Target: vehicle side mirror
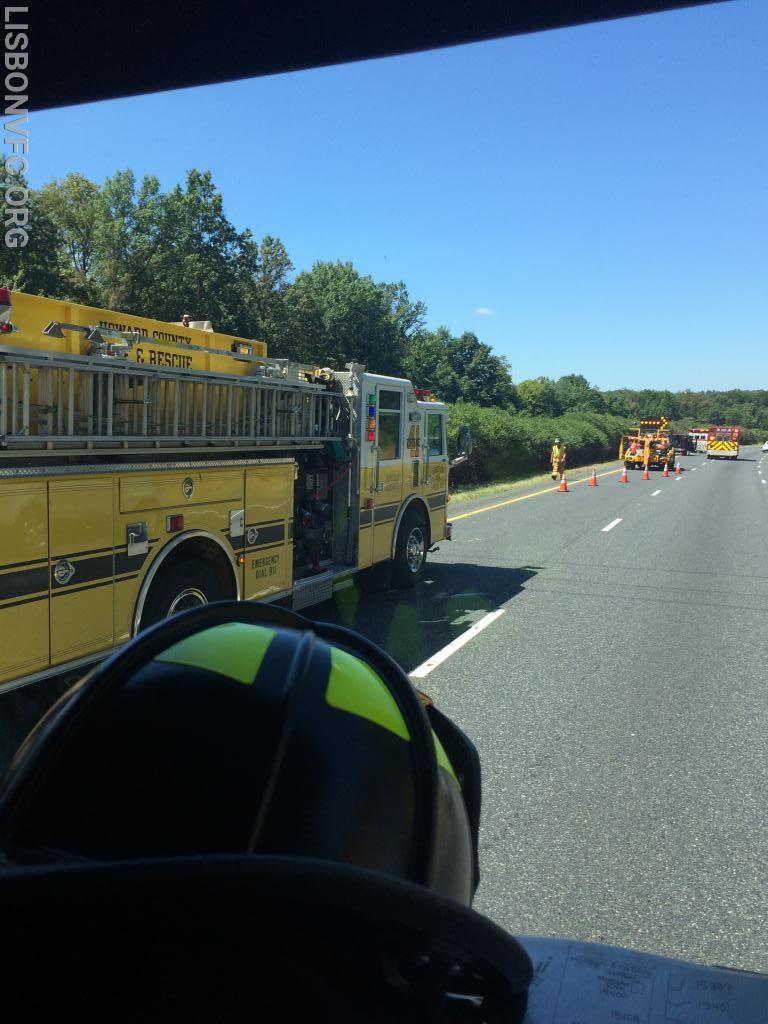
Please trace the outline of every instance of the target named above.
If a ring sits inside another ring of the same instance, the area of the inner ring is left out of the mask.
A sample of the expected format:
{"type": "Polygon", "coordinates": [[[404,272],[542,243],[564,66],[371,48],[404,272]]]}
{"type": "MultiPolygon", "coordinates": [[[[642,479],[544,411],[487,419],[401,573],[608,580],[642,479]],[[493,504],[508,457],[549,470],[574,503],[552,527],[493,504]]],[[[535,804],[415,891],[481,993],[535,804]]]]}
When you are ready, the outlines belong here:
{"type": "Polygon", "coordinates": [[[457,454],[456,458],[452,459],[449,464],[452,467],[460,465],[468,459],[471,454],[473,445],[470,429],[468,425],[463,425],[459,428],[457,446],[457,454]]]}
{"type": "Polygon", "coordinates": [[[463,425],[459,428],[457,449],[459,456],[469,457],[472,452],[473,445],[470,427],[467,425],[463,425]]]}

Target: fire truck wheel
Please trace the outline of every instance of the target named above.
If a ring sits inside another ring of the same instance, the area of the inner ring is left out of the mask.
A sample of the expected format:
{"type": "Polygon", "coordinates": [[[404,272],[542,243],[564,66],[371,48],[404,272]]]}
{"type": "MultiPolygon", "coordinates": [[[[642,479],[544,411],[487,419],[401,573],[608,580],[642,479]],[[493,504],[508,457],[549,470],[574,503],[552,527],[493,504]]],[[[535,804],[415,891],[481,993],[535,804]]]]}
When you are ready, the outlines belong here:
{"type": "Polygon", "coordinates": [[[392,581],[395,587],[401,589],[414,586],[423,575],[427,553],[426,532],[422,515],[414,508],[405,513],[399,528],[392,571],[392,581]]]}
{"type": "Polygon", "coordinates": [[[175,614],[196,607],[227,598],[229,595],[223,592],[220,582],[213,568],[205,562],[188,560],[179,562],[167,568],[151,586],[141,618],[141,630],[175,614]]]}

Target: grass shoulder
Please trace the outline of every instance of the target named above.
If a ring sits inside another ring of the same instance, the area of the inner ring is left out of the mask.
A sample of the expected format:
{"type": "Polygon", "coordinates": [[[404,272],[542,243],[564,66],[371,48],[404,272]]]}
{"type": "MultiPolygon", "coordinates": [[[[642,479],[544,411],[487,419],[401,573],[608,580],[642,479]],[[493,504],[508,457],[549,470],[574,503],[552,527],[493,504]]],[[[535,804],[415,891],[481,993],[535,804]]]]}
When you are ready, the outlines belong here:
{"type": "MultiPolygon", "coordinates": [[[[541,473],[532,475],[528,473],[514,476],[485,485],[470,487],[462,487],[450,490],[451,507],[453,507],[479,499],[493,496],[512,491],[524,490],[533,487],[549,485],[553,484],[551,473],[541,473]]],[[[568,467],[567,473],[578,473],[583,476],[584,471],[591,470],[594,466],[598,472],[615,467],[619,462],[615,460],[568,467]]]]}

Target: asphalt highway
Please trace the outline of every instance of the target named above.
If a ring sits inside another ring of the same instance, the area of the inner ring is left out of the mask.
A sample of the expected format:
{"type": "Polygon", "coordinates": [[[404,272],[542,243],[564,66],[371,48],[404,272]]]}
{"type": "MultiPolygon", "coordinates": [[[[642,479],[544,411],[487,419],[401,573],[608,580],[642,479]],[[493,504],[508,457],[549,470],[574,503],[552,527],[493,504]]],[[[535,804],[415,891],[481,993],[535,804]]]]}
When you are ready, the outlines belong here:
{"type": "Polygon", "coordinates": [[[312,613],[351,625],[387,648],[478,745],[485,773],[481,844],[482,881],[475,907],[514,933],[569,936],[704,962],[768,972],[768,482],[768,456],[747,447],[736,462],[687,456],[680,478],[630,472],[628,484],[619,484],[619,469],[600,477],[596,489],[572,477],[566,494],[545,487],[451,508],[455,539],[430,556],[425,582],[411,595],[387,591],[362,596],[354,586],[312,613]]]}
{"type": "MultiPolygon", "coordinates": [[[[383,646],[471,737],[480,751],[484,774],[480,885],[475,907],[515,934],[569,937],[629,947],[696,961],[768,972],[768,456],[748,447],[736,463],[685,457],[680,478],[629,472],[629,483],[619,483],[619,468],[602,467],[597,487],[588,487],[586,471],[570,475],[568,493],[543,485],[450,507],[455,539],[429,556],[425,580],[414,591],[362,591],[356,582],[304,614],[349,625],[383,646]]],[[[44,708],[29,707],[6,728],[21,736],[44,708]]]]}

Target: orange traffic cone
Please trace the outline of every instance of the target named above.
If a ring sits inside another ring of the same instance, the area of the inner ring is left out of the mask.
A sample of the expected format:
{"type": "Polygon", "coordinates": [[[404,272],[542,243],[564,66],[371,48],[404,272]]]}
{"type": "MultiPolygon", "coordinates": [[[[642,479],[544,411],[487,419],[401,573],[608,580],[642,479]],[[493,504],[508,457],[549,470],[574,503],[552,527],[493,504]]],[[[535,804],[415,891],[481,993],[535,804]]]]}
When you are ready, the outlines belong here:
{"type": "Polygon", "coordinates": [[[665,462],[663,471],[662,476],[665,477],[669,477],[669,471],[668,462],[665,462]]]}
{"type": "Polygon", "coordinates": [[[625,464],[618,482],[622,483],[629,483],[628,479],[626,465],[625,464]]]}
{"type": "Polygon", "coordinates": [[[644,471],[642,476],[642,480],[646,481],[650,480],[650,476],[648,466],[644,466],[644,471]]]}
{"type": "Polygon", "coordinates": [[[568,490],[565,472],[562,472],[561,478],[560,485],[558,489],[559,492],[567,492],[568,490]]]}
{"type": "Polygon", "coordinates": [[[678,459],[676,466],[675,473],[676,476],[680,476],[682,473],[682,468],[678,459]]]}
{"type": "Polygon", "coordinates": [[[598,485],[596,475],[596,468],[593,467],[593,472],[589,480],[588,486],[593,487],[597,487],[598,485]]]}

